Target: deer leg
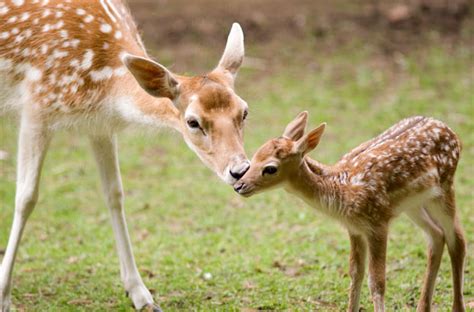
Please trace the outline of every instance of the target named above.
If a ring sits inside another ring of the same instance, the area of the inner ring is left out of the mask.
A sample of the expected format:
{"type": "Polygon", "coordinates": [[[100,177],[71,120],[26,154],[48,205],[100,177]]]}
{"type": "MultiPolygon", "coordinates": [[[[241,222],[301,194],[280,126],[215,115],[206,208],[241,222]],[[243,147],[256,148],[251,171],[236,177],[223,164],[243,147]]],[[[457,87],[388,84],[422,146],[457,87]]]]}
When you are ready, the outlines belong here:
{"type": "Polygon", "coordinates": [[[44,126],[26,115],[22,116],[19,134],[18,160],[15,205],[15,211],[13,221],[6,251],[0,269],[0,311],[9,311],[10,305],[10,300],[12,273],[15,260],[25,225],[36,204],[38,196],[38,188],[43,161],[51,138],[51,133],[46,130],[44,126]]]}
{"type": "Polygon", "coordinates": [[[386,255],[388,229],[385,227],[374,229],[374,231],[368,237],[369,263],[369,287],[371,294],[375,312],[384,312],[385,275],[386,255]]]}
{"type": "Polygon", "coordinates": [[[431,311],[432,298],[437,275],[440,265],[444,248],[444,236],[443,231],[433,220],[427,212],[425,208],[422,208],[417,210],[408,212],[407,214],[415,224],[416,224],[426,233],[428,241],[428,253],[427,251],[428,263],[424,280],[424,285],[422,290],[420,299],[417,306],[417,312],[427,311],[431,311]]]}
{"type": "Polygon", "coordinates": [[[361,288],[364,277],[365,271],[365,266],[367,250],[367,244],[363,236],[350,233],[349,232],[351,248],[350,259],[350,267],[349,271],[351,277],[351,281],[349,303],[348,311],[355,312],[359,312],[359,304],[361,288]]]}
{"type": "Polygon", "coordinates": [[[123,191],[118,159],[116,138],[115,135],[110,137],[91,137],[91,144],[100,174],[104,194],[106,199],[106,203],[110,211],[111,217],[111,221],[116,242],[116,246],[120,262],[121,276],[126,291],[137,309],[147,308],[153,311],[161,311],[158,306],[154,305],[153,299],[151,294],[144,284],[137,269],[133,253],[124,213],[123,202],[123,191]]]}
{"type": "Polygon", "coordinates": [[[460,312],[465,310],[463,296],[463,276],[464,262],[466,251],[466,245],[462,229],[456,214],[454,191],[451,189],[447,191],[446,190],[444,198],[439,200],[436,204],[429,207],[429,211],[436,221],[442,227],[451,261],[452,270],[453,288],[454,295],[452,311],[460,312]]]}

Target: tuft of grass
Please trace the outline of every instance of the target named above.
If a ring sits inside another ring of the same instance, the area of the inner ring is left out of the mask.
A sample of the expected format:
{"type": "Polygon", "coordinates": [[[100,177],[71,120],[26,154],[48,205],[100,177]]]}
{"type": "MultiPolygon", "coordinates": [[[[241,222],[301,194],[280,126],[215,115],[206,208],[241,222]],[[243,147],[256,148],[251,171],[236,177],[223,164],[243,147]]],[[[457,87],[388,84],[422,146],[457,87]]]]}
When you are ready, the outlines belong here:
{"type": "MultiPolygon", "coordinates": [[[[145,282],[165,310],[308,310],[339,311],[346,308],[350,280],[347,273],[349,244],[345,230],[282,191],[274,191],[244,200],[213,176],[175,134],[167,132],[146,134],[126,132],[120,134],[120,158],[126,196],[125,205],[137,263],[145,282]]],[[[473,53],[470,47],[443,48],[434,45],[407,55],[396,55],[387,60],[369,47],[357,44],[334,53],[314,52],[312,64],[298,57],[297,51],[314,49],[310,44],[282,49],[280,63],[272,64],[272,71],[262,73],[244,68],[238,79],[237,91],[251,105],[246,134],[246,146],[249,156],[268,138],[280,135],[288,121],[303,109],[310,112],[310,125],[315,126],[324,121],[328,122],[327,132],[312,157],[331,164],[352,148],[407,116],[421,114],[438,118],[449,124],[461,137],[464,147],[456,178],[458,210],[469,246],[474,244],[474,203],[472,191],[474,187],[474,117],[472,70],[473,53]]],[[[15,266],[13,286],[13,303],[17,309],[45,311],[70,310],[87,311],[132,309],[120,283],[119,269],[108,212],[103,204],[95,166],[85,137],[63,132],[55,137],[45,163],[40,191],[40,200],[28,223],[15,266]]],[[[426,265],[425,244],[422,233],[404,216],[393,223],[389,242],[386,303],[388,310],[412,310],[417,302],[426,265]]],[[[0,149],[9,153],[10,157],[0,161],[0,249],[5,249],[13,213],[15,185],[16,121],[3,117],[0,121],[0,149]]],[[[451,279],[449,259],[446,252],[443,259],[433,302],[441,312],[451,307],[451,279]]],[[[467,301],[474,301],[474,255],[470,247],[465,268],[465,295],[467,301]]],[[[363,288],[361,305],[368,310],[372,309],[368,289],[363,288]]],[[[250,47],[251,54],[258,55],[258,47],[250,47]]]]}

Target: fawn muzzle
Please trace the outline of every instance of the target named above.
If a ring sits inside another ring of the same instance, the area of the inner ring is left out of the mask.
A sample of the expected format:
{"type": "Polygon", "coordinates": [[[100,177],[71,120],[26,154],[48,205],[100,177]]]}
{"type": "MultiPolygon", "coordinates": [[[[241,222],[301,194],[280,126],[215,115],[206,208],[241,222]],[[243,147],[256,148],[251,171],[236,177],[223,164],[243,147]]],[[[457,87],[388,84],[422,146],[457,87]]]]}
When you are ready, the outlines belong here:
{"type": "Polygon", "coordinates": [[[238,194],[246,197],[251,195],[251,194],[253,190],[249,185],[242,181],[239,181],[234,184],[234,191],[238,193],[238,194]]]}

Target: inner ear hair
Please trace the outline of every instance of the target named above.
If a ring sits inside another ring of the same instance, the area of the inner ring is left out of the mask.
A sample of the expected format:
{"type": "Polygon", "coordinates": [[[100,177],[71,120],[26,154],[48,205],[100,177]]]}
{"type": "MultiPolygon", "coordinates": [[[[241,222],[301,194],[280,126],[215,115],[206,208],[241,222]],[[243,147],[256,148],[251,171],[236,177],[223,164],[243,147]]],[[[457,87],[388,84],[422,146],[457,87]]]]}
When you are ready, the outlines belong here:
{"type": "Polygon", "coordinates": [[[151,60],[141,57],[130,55],[123,56],[123,62],[133,75],[141,87],[149,94],[156,97],[166,97],[173,100],[177,97],[179,92],[178,85],[178,81],[171,72],[162,65],[151,60]]]}
{"type": "Polygon", "coordinates": [[[319,143],[322,136],[324,132],[326,125],[326,123],[323,123],[320,125],[315,129],[314,129],[307,134],[307,149],[310,150],[314,149],[319,143]]]}
{"type": "Polygon", "coordinates": [[[284,137],[291,140],[296,141],[298,140],[304,135],[305,129],[307,122],[308,113],[307,111],[303,111],[295,117],[295,119],[288,124],[284,131],[283,136],[284,137]]]}

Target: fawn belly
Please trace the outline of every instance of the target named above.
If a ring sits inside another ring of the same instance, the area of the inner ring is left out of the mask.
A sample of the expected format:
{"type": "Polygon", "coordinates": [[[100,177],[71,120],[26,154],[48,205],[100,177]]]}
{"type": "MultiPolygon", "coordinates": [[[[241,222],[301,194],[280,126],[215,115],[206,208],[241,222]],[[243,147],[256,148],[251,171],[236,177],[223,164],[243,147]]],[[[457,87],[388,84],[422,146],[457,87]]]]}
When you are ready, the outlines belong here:
{"type": "Polygon", "coordinates": [[[395,217],[402,213],[422,208],[426,204],[438,198],[442,195],[442,189],[438,186],[431,186],[420,192],[414,192],[403,197],[397,200],[396,201],[394,211],[395,217]]]}

